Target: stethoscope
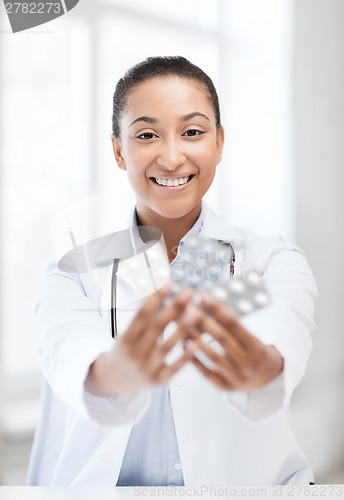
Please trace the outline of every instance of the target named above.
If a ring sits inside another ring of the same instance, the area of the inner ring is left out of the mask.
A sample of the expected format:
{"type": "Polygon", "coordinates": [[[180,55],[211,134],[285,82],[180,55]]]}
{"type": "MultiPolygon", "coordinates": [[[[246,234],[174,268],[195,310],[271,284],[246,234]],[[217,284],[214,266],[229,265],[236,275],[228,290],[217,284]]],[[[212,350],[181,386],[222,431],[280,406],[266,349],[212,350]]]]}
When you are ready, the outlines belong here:
{"type": "MultiPolygon", "coordinates": [[[[115,339],[117,338],[117,273],[120,259],[115,258],[113,261],[113,266],[111,278],[111,330],[112,338],[115,339]]],[[[235,253],[233,247],[230,242],[222,240],[217,241],[231,249],[231,256],[229,264],[230,266],[230,279],[233,279],[234,273],[235,257],[235,253]]]]}

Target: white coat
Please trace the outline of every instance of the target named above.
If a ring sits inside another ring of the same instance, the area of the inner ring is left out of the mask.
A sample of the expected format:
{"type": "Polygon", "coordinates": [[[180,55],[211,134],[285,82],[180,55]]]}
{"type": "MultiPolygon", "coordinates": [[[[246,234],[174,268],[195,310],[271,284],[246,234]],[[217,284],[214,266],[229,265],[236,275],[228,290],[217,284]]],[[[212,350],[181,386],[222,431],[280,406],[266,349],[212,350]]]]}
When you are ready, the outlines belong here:
{"type": "MultiPolygon", "coordinates": [[[[263,388],[249,392],[220,390],[204,378],[193,365],[188,364],[170,381],[170,394],[185,485],[240,485],[307,484],[313,480],[313,474],[306,458],[296,443],[287,419],[286,410],[293,392],[303,376],[312,345],[310,335],[314,327],[313,317],[316,288],[312,274],[301,250],[285,243],[280,236],[259,237],[249,230],[229,227],[204,204],[203,236],[231,242],[236,254],[235,276],[239,276],[247,269],[262,270],[273,300],[271,305],[242,318],[243,325],[266,344],[274,345],[284,358],[284,372],[263,388]]],[[[29,484],[36,485],[76,486],[99,486],[116,485],[127,444],[133,424],[140,419],[150,404],[150,390],[143,390],[136,393],[109,398],[96,397],[85,391],[84,384],[90,364],[103,352],[112,348],[109,313],[102,313],[99,308],[100,295],[91,275],[66,274],[53,266],[43,284],[37,310],[40,327],[40,349],[45,379],[41,416],[34,443],[30,467],[29,484]]],[[[119,332],[123,329],[134,313],[118,311],[119,332]]],[[[122,286],[118,282],[118,295],[122,286]]]]}

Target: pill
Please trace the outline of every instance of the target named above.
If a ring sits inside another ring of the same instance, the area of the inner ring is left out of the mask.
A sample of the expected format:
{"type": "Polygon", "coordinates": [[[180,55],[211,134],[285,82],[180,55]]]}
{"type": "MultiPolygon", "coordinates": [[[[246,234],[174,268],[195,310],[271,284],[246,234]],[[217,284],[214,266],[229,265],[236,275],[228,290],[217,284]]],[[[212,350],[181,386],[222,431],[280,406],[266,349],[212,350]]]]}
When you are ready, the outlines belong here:
{"type": "Polygon", "coordinates": [[[246,279],[249,284],[253,286],[260,286],[262,279],[260,275],[256,272],[250,272],[248,273],[247,274],[246,279]]]}
{"type": "Polygon", "coordinates": [[[246,289],[246,287],[243,281],[239,280],[232,280],[228,282],[228,287],[231,292],[236,294],[240,295],[244,293],[246,289]]]}
{"type": "Polygon", "coordinates": [[[228,293],[225,288],[217,286],[212,291],[213,296],[218,299],[224,302],[225,301],[228,299],[228,293]]]}
{"type": "Polygon", "coordinates": [[[204,291],[210,291],[212,290],[214,286],[214,282],[210,280],[204,280],[201,282],[201,286],[204,291]]]}
{"type": "Polygon", "coordinates": [[[246,314],[252,311],[254,308],[253,304],[249,301],[244,299],[242,299],[238,301],[236,306],[237,306],[238,311],[242,314],[246,314]]]}
{"type": "Polygon", "coordinates": [[[269,302],[269,298],[267,294],[263,292],[257,292],[254,296],[254,302],[260,306],[264,306],[268,304],[269,302]]]}

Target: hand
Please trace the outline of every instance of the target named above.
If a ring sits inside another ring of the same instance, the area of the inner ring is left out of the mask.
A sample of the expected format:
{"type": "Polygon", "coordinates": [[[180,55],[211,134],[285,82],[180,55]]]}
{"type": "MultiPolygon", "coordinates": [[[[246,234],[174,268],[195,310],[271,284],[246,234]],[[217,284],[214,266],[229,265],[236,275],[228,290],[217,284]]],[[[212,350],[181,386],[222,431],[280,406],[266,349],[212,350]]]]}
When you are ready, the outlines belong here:
{"type": "Polygon", "coordinates": [[[165,357],[181,339],[186,339],[188,335],[188,330],[184,325],[179,325],[174,333],[164,342],[159,338],[168,324],[172,321],[177,321],[182,314],[192,297],[192,291],[185,290],[177,296],[164,302],[170,292],[170,286],[167,285],[148,297],[144,302],[127,329],[118,339],[110,352],[102,354],[91,366],[86,383],[86,389],[96,395],[106,397],[131,392],[147,387],[165,384],[192,356],[191,352],[186,352],[176,361],[170,365],[165,365],[165,357]]]}
{"type": "Polygon", "coordinates": [[[200,301],[201,310],[190,305],[189,313],[184,315],[183,323],[187,323],[193,340],[186,343],[185,351],[192,353],[192,361],[202,374],[220,388],[228,390],[254,390],[262,387],[274,379],[283,370],[283,359],[274,347],[264,344],[241,325],[238,319],[228,311],[226,307],[214,299],[204,295],[200,301]],[[210,333],[223,349],[223,354],[219,354],[208,344],[203,341],[200,335],[204,332],[210,333]],[[213,371],[206,367],[196,356],[197,348],[210,359],[214,365],[213,371]]]}

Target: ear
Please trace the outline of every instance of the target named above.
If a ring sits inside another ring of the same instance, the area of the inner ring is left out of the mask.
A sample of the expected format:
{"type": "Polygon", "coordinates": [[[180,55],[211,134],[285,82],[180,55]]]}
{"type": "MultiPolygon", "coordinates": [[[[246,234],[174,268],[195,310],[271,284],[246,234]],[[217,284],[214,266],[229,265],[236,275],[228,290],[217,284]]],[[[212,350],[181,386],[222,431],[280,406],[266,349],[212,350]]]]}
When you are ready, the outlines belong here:
{"type": "Polygon", "coordinates": [[[113,149],[116,161],[120,169],[125,170],[126,170],[126,164],[124,159],[122,155],[122,147],[120,141],[120,139],[115,137],[113,134],[111,137],[113,149]]]}
{"type": "Polygon", "coordinates": [[[216,166],[221,161],[223,148],[224,146],[224,130],[222,126],[217,129],[216,144],[216,166]]]}

